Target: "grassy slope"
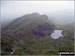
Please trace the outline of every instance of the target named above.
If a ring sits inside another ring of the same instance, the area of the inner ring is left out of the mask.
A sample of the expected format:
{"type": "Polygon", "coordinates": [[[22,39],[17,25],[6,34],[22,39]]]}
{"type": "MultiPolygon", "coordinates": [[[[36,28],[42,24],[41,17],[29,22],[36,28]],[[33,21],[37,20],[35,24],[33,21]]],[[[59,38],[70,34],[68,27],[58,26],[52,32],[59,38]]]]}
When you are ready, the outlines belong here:
{"type": "Polygon", "coordinates": [[[8,28],[6,32],[9,32],[7,33],[2,35],[2,50],[5,51],[1,54],[11,54],[9,53],[13,50],[11,49],[14,48],[17,50],[13,53],[16,54],[20,54],[18,55],[23,54],[27,54],[25,55],[30,54],[47,54],[45,55],[50,54],[58,54],[57,50],[58,51],[73,51],[73,36],[74,38],[73,33],[73,26],[72,25],[68,26],[53,25],[53,28],[48,30],[42,31],[45,35],[46,36],[41,36],[41,37],[33,35],[32,32],[33,29],[37,30],[38,26],[46,23],[50,24],[52,23],[45,18],[41,17],[37,17],[36,19],[34,18],[31,20],[27,22],[23,22],[23,24],[22,24],[17,27],[15,26],[15,22],[11,28],[10,26],[9,30],[8,28]],[[51,32],[55,29],[61,29],[65,31],[63,32],[64,36],[63,38],[60,38],[56,40],[52,39],[50,36],[51,32]],[[17,28],[12,28],[13,26],[16,27],[17,28]]]}

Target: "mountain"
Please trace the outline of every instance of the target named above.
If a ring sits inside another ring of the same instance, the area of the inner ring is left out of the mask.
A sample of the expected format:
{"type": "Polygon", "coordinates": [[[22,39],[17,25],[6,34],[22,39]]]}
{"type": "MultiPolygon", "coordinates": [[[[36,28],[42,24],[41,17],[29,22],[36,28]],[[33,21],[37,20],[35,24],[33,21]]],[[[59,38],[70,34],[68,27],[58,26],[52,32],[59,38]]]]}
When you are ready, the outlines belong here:
{"type": "Polygon", "coordinates": [[[28,22],[28,23],[31,23],[33,20],[34,22],[37,21],[36,23],[38,22],[39,24],[41,23],[40,21],[42,21],[42,22],[47,22],[50,23],[49,21],[51,20],[48,21],[48,19],[46,15],[42,15],[42,16],[37,13],[29,14],[21,17],[15,20],[7,26],[5,27],[4,30],[5,28],[14,28],[15,29],[17,27],[17,28],[23,24],[26,24],[28,22]],[[12,26],[10,26],[11,24],[12,26]],[[42,19],[43,18],[43,19],[42,19]],[[39,22],[38,21],[39,21],[39,22]],[[39,23],[40,22],[40,23],[39,23]]]}
{"type": "MultiPolygon", "coordinates": [[[[3,28],[1,28],[1,49],[2,53],[0,54],[4,55],[8,54],[11,55],[9,54],[18,55],[24,55],[22,54],[27,55],[35,55],[39,54],[43,55],[48,54],[58,54],[60,50],[61,51],[73,51],[73,44],[74,42],[73,35],[68,35],[71,34],[74,32],[72,31],[67,30],[67,32],[64,27],[66,26],[63,26],[63,28],[61,28],[64,32],[64,34],[65,32],[64,37],[57,39],[56,40],[51,38],[50,36],[52,32],[56,29],[60,29],[60,26],[53,24],[54,23],[50,21],[46,15],[41,15],[37,13],[31,13],[33,14],[28,14],[16,19],[3,28]]],[[[73,30],[72,28],[74,27],[70,28],[73,30]]]]}
{"type": "Polygon", "coordinates": [[[45,15],[41,15],[37,13],[34,13],[32,14],[25,15],[15,20],[6,26],[7,27],[2,28],[2,46],[3,50],[8,51],[8,52],[13,50],[12,49],[11,47],[14,45],[18,45],[16,46],[20,45],[20,46],[25,44],[26,45],[28,43],[30,44],[28,44],[29,46],[32,42],[33,44],[38,41],[35,40],[42,38],[46,37],[45,36],[50,34],[53,29],[53,25],[49,23],[52,23],[49,21],[47,16],[45,15]],[[10,47],[11,48],[8,47],[9,45],[10,47]],[[26,43],[23,42],[28,42],[26,43]],[[23,44],[21,43],[25,43],[23,44]],[[46,33],[47,32],[49,33],[46,33]],[[7,49],[9,50],[6,50],[7,49]]]}

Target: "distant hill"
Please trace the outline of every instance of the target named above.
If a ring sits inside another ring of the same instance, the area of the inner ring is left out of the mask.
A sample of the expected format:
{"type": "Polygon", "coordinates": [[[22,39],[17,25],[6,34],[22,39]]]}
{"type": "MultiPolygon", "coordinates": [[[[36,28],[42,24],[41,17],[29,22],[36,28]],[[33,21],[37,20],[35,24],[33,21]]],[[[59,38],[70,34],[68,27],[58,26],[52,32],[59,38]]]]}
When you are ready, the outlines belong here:
{"type": "Polygon", "coordinates": [[[74,11],[68,10],[62,10],[64,11],[60,11],[52,13],[47,13],[48,18],[53,22],[56,24],[64,24],[62,25],[73,23],[74,21],[74,11]]]}
{"type": "Polygon", "coordinates": [[[27,54],[31,55],[34,54],[32,55],[43,54],[58,54],[59,51],[73,51],[73,44],[74,38],[73,40],[73,35],[69,35],[71,36],[68,35],[73,33],[73,31],[68,31],[70,30],[65,31],[64,29],[65,29],[63,26],[64,33],[65,33],[63,38],[60,38],[55,40],[50,37],[50,34],[54,31],[52,30],[59,29],[60,29],[60,25],[58,28],[58,25],[52,24],[54,23],[50,21],[46,15],[41,15],[37,13],[33,13],[31,14],[25,15],[19,18],[18,18],[10,23],[6,26],[3,28],[2,27],[1,38],[1,46],[2,54],[11,54],[11,51],[12,53],[14,49],[15,51],[13,54],[13,55],[18,54],[18,55],[20,54],[29,55],[27,54]]]}

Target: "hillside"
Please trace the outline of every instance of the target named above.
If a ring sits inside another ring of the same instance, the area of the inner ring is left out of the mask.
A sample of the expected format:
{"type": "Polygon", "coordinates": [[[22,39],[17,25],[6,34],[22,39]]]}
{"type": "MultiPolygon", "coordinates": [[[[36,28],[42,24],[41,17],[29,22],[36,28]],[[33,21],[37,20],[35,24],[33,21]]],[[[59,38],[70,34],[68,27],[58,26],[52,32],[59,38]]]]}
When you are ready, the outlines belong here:
{"type": "Polygon", "coordinates": [[[72,30],[71,31],[67,29],[66,31],[65,29],[68,27],[64,28],[66,26],[63,26],[63,28],[60,28],[61,26],[56,25],[51,22],[46,15],[41,15],[37,13],[32,13],[34,14],[30,14],[22,16],[23,17],[18,18],[6,26],[7,27],[2,28],[1,37],[1,45],[2,49],[0,50],[2,50],[2,54],[11,54],[11,51],[12,53],[15,49],[15,53],[14,51],[13,55],[18,54],[23,55],[21,54],[27,55],[31,54],[32,55],[42,54],[40,55],[49,54],[59,54],[59,51],[75,51],[73,50],[74,44],[73,46],[74,41],[73,36],[74,38],[73,34],[73,30],[72,32],[73,29],[72,29],[73,27],[71,28],[72,30]],[[64,37],[57,39],[56,40],[51,38],[50,35],[55,29],[60,29],[64,30],[63,34],[64,34],[64,37]],[[68,35],[71,34],[73,35],[68,35]]]}

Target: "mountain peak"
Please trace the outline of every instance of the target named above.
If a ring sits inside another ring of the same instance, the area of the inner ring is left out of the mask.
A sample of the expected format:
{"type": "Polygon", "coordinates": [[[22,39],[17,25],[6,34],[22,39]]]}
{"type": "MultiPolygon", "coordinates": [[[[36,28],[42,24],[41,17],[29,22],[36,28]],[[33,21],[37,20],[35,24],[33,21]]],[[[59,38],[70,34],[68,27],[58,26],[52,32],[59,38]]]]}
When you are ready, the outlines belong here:
{"type": "Polygon", "coordinates": [[[38,13],[32,13],[32,15],[41,15],[38,13]]]}
{"type": "Polygon", "coordinates": [[[34,17],[36,16],[40,16],[40,14],[38,13],[33,13],[31,14],[28,15],[34,17]]]}

